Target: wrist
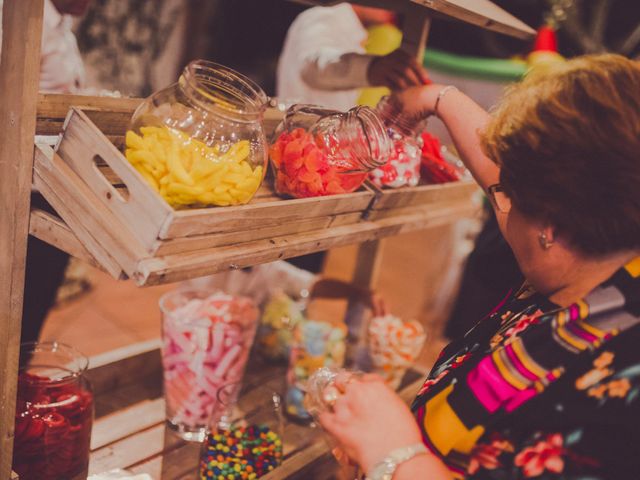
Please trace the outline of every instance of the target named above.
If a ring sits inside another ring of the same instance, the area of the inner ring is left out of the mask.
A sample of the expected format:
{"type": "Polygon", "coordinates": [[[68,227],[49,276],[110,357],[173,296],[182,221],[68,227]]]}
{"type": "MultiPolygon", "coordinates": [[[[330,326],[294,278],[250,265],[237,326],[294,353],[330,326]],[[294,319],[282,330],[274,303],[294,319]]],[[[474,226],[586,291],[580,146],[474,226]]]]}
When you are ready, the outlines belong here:
{"type": "Polygon", "coordinates": [[[406,464],[416,457],[428,453],[427,449],[422,442],[418,442],[409,445],[391,450],[384,458],[380,459],[368,468],[364,468],[367,480],[391,480],[396,472],[401,466],[406,464]]]}

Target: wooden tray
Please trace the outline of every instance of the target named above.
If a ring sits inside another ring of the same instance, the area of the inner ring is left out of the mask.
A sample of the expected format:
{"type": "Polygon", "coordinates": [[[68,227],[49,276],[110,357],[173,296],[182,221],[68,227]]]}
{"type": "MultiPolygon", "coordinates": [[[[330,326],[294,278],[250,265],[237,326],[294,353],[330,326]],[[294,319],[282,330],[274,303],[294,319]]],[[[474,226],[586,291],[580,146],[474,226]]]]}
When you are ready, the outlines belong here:
{"type": "MultiPolygon", "coordinates": [[[[200,445],[186,442],[165,429],[164,421],[165,415],[162,394],[162,372],[160,360],[159,341],[150,341],[110,352],[91,359],[89,374],[96,396],[96,419],[92,435],[90,473],[99,473],[116,468],[123,468],[136,473],[147,473],[155,480],[195,479],[200,445]]],[[[311,428],[285,419],[284,438],[284,463],[262,480],[302,479],[311,478],[319,480],[333,478],[339,468],[331,455],[323,434],[318,428],[311,428]]],[[[269,400],[255,396],[253,389],[258,386],[264,386],[284,394],[285,384],[285,370],[283,366],[268,365],[256,358],[251,358],[245,376],[242,395],[253,399],[256,405],[269,400]]],[[[405,377],[400,393],[407,403],[416,395],[422,381],[422,376],[411,370],[405,377]]]]}
{"type": "MultiPolygon", "coordinates": [[[[244,241],[265,238],[274,233],[263,233],[261,227],[280,226],[285,222],[290,226],[312,218],[326,220],[329,215],[364,212],[373,197],[371,192],[364,190],[352,194],[306,199],[283,200],[277,197],[267,182],[250,203],[242,206],[174,210],[154,191],[82,110],[72,107],[66,121],[62,138],[57,148],[57,153],[91,188],[98,199],[126,225],[146,247],[149,252],[154,254],[169,253],[162,250],[162,241],[190,237],[233,232],[244,232],[244,241]],[[106,163],[108,170],[96,167],[95,163],[98,159],[106,163]],[[110,169],[116,177],[109,175],[110,169]]],[[[203,248],[192,241],[184,242],[179,249],[184,252],[191,245],[194,249],[203,248]]]]}

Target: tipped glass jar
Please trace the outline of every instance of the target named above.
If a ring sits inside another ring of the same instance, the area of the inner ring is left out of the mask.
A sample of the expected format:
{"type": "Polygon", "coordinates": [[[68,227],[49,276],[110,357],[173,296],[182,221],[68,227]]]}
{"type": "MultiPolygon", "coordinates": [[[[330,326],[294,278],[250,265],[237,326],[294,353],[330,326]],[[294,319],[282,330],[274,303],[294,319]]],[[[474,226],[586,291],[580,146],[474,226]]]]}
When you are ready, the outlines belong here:
{"type": "Polygon", "coordinates": [[[173,207],[196,206],[223,206],[245,204],[253,197],[263,180],[267,159],[267,146],[262,121],[267,104],[267,96],[259,86],[244,76],[224,66],[198,59],[187,65],[177,83],[150,96],[141,104],[133,115],[130,128],[126,136],[126,158],[155,190],[173,207]]]}
{"type": "Polygon", "coordinates": [[[397,188],[407,186],[416,186],[420,180],[421,153],[422,143],[420,135],[426,124],[426,119],[422,116],[407,115],[399,104],[391,97],[384,97],[376,107],[376,113],[384,124],[388,137],[392,143],[391,153],[387,163],[371,172],[370,179],[376,186],[381,187],[397,188]]]}
{"type": "Polygon", "coordinates": [[[392,146],[383,124],[373,110],[367,107],[356,107],[346,112],[340,112],[307,105],[295,105],[287,110],[285,117],[276,130],[270,149],[270,156],[275,175],[275,187],[278,194],[300,198],[340,194],[353,192],[361,186],[370,171],[385,164],[390,154],[392,146]]]}

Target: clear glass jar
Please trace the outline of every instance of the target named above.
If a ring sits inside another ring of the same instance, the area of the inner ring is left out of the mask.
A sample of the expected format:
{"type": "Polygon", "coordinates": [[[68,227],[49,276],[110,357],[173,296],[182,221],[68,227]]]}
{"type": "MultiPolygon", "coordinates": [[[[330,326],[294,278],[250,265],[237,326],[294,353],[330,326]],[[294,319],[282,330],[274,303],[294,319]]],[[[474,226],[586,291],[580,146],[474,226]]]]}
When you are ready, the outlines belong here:
{"type": "Polygon", "coordinates": [[[24,480],[70,480],[87,479],[91,433],[94,414],[93,393],[85,375],[89,359],[65,344],[54,343],[24,343],[21,348],[15,423],[15,434],[12,469],[24,480]]]}
{"type": "Polygon", "coordinates": [[[276,130],[270,149],[270,156],[275,175],[275,187],[277,192],[282,195],[300,198],[348,193],[355,191],[362,185],[369,172],[385,163],[391,151],[391,144],[382,123],[373,110],[367,107],[356,107],[345,113],[309,105],[295,105],[288,109],[284,119],[276,130]]]}
{"type": "Polygon", "coordinates": [[[126,139],[126,158],[158,193],[173,207],[245,204],[252,198],[263,180],[267,159],[267,146],[262,120],[267,104],[267,96],[259,86],[244,76],[226,67],[208,61],[199,60],[189,63],[176,83],[148,97],[134,113],[126,139]]]}
{"type": "Polygon", "coordinates": [[[208,434],[204,441],[201,449],[198,478],[204,480],[223,478],[233,480],[252,478],[256,479],[276,469],[282,462],[284,444],[283,440],[284,426],[280,396],[276,392],[264,387],[253,387],[247,396],[239,396],[241,386],[238,382],[222,386],[218,391],[208,434]]]}
{"type": "Polygon", "coordinates": [[[164,295],[159,301],[163,319],[163,342],[162,355],[167,422],[169,428],[187,441],[202,441],[215,404],[218,389],[230,382],[237,383],[242,380],[257,326],[258,311],[253,301],[245,297],[234,296],[223,293],[200,290],[185,291],[179,290],[164,295]]]}
{"type": "Polygon", "coordinates": [[[376,186],[394,188],[409,186],[416,186],[420,180],[421,153],[422,143],[420,135],[426,124],[426,119],[422,116],[407,115],[396,101],[391,97],[384,97],[376,107],[376,112],[384,124],[388,137],[392,143],[391,154],[385,164],[371,172],[370,179],[376,186]]]}
{"type": "Polygon", "coordinates": [[[304,400],[307,388],[307,381],[314,372],[323,367],[342,367],[345,359],[347,329],[345,324],[334,325],[327,322],[308,320],[299,323],[294,330],[294,340],[290,351],[289,368],[287,374],[286,413],[294,418],[305,421],[311,420],[311,416],[305,407],[304,400]]]}

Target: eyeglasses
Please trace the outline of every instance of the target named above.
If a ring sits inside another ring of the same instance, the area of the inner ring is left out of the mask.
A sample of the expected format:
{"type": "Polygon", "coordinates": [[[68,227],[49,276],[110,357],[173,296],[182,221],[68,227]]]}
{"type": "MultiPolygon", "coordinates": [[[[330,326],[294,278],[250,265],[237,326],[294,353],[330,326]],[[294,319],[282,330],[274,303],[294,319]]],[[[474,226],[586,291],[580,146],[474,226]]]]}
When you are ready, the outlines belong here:
{"type": "Polygon", "coordinates": [[[501,184],[497,183],[499,184],[494,184],[488,187],[487,191],[490,199],[500,213],[508,213],[510,210],[512,205],[511,200],[506,194],[501,184]]]}

